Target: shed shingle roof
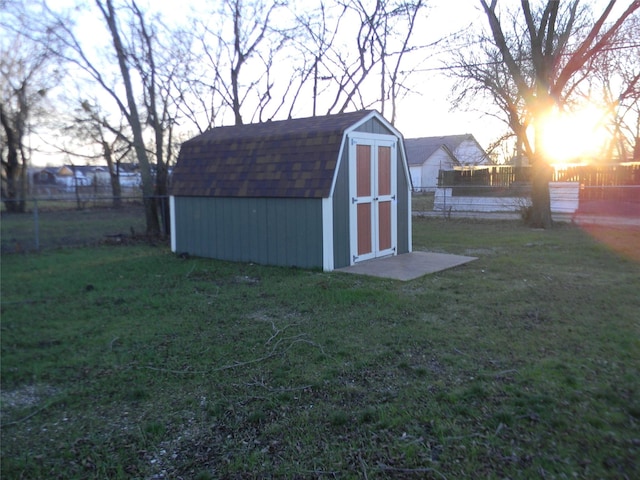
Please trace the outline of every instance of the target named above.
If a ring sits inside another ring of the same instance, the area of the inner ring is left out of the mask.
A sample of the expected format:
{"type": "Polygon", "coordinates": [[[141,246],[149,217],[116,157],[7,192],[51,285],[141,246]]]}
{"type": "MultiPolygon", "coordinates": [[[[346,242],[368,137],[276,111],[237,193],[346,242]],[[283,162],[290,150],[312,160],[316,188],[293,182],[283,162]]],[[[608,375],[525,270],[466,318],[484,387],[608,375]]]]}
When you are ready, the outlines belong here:
{"type": "Polygon", "coordinates": [[[260,197],[327,198],[329,194],[345,130],[366,117],[372,111],[361,111],[349,113],[246,125],[214,128],[182,144],[177,164],[172,175],[171,194],[177,196],[260,197]]]}

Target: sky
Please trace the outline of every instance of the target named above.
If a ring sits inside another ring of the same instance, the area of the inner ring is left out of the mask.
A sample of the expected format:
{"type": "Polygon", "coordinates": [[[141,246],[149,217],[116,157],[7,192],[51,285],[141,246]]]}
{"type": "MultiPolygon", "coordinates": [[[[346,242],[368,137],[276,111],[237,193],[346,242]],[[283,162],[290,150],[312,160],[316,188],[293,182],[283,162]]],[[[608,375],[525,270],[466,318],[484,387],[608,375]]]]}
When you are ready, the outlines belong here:
{"type": "MultiPolygon", "coordinates": [[[[479,142],[485,148],[505,131],[503,124],[495,119],[476,111],[466,111],[459,109],[452,111],[449,96],[454,79],[445,78],[438,70],[431,72],[426,72],[420,75],[421,83],[415,87],[420,92],[403,99],[400,104],[396,125],[406,138],[413,138],[427,136],[455,135],[465,133],[472,133],[479,142]]],[[[443,37],[466,27],[475,22],[484,21],[483,15],[478,8],[479,2],[475,0],[439,0],[428,2],[433,6],[429,11],[427,38],[432,39],[443,37]]],[[[436,68],[442,66],[438,63],[425,66],[436,68]]]]}
{"type": "MultiPolygon", "coordinates": [[[[445,77],[440,70],[443,65],[441,60],[435,59],[420,65],[420,72],[411,75],[409,82],[412,92],[398,101],[395,125],[405,138],[467,134],[473,134],[483,148],[487,148],[507,131],[506,125],[494,117],[477,110],[452,109],[450,97],[454,79],[445,77]]],[[[426,0],[427,8],[416,31],[415,43],[428,44],[461,30],[485,25],[487,21],[478,0],[426,0]]],[[[209,13],[220,2],[213,0],[137,0],[139,5],[146,11],[161,11],[167,22],[180,22],[186,20],[189,7],[194,6],[209,13]]],[[[79,24],[79,33],[83,42],[90,38],[98,42],[100,30],[106,35],[102,19],[96,14],[94,6],[94,14],[86,17],[79,24]]],[[[77,0],[48,0],[54,9],[72,6],[77,0]]],[[[311,107],[298,109],[297,117],[311,115],[311,107]]],[[[519,0],[501,0],[501,6],[519,5],[519,0]]],[[[589,0],[589,4],[598,8],[604,0],[589,0]]],[[[313,0],[300,0],[298,6],[303,9],[313,0]]],[[[625,8],[628,4],[622,0],[617,8],[625,8]]],[[[33,159],[35,163],[44,163],[35,154],[33,159]]],[[[51,163],[53,159],[44,157],[44,162],[51,163]]],[[[486,110],[494,110],[491,105],[487,105],[486,110]]],[[[483,109],[483,105],[479,104],[475,108],[483,109]]],[[[508,156],[510,152],[501,152],[508,156]]],[[[403,65],[411,66],[408,62],[403,65]]]]}
{"type": "MultiPolygon", "coordinates": [[[[443,65],[437,60],[422,66],[424,70],[435,69],[421,73],[411,80],[411,85],[416,92],[405,97],[399,101],[396,126],[406,138],[472,133],[484,148],[504,133],[505,125],[493,118],[476,111],[472,112],[460,110],[452,111],[449,96],[453,79],[445,78],[437,69],[443,65]]],[[[484,14],[481,10],[479,0],[427,0],[427,13],[421,22],[421,28],[416,31],[416,43],[428,44],[480,21],[484,21],[484,14]]],[[[147,1],[151,8],[166,12],[174,10],[175,0],[140,0],[147,1]]],[[[190,1],[194,2],[197,6],[210,5],[203,0],[184,0],[179,4],[184,5],[190,1]]],[[[519,3],[519,0],[505,0],[503,1],[519,3]]],[[[304,6],[308,0],[302,0],[304,6]]]]}
{"type": "MultiPolygon", "coordinates": [[[[396,125],[405,138],[473,133],[484,148],[503,133],[504,127],[494,119],[488,118],[478,112],[450,111],[449,93],[451,89],[451,79],[445,78],[436,70],[421,73],[411,80],[415,92],[399,101],[396,125]]],[[[416,33],[418,37],[428,43],[461,29],[478,20],[480,13],[478,0],[427,0],[428,14],[422,21],[422,27],[416,33]]],[[[208,9],[216,3],[203,0],[139,0],[138,3],[147,9],[162,11],[169,20],[173,18],[184,18],[185,7],[191,4],[208,9]]],[[[82,29],[86,37],[94,36],[100,27],[100,18],[89,18],[82,29]]],[[[51,0],[51,6],[69,6],[73,0],[51,0]]],[[[441,67],[441,63],[433,63],[422,66],[427,69],[441,67]]]]}

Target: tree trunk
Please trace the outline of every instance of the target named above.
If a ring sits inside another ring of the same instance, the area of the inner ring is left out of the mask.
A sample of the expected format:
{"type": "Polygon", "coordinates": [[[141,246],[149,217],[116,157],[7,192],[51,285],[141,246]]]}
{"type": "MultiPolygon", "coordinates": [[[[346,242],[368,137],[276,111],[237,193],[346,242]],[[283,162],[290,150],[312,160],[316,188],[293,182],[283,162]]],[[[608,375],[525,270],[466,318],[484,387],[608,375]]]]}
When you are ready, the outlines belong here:
{"type": "Polygon", "coordinates": [[[162,164],[162,169],[159,163],[158,168],[155,193],[157,202],[157,206],[161,219],[161,230],[162,234],[167,236],[170,235],[170,214],[168,196],[168,190],[167,186],[168,182],[166,164],[162,164]]]}
{"type": "MultiPolygon", "coordinates": [[[[170,230],[168,197],[168,159],[170,154],[168,151],[165,159],[163,144],[163,131],[161,125],[154,125],[156,136],[156,177],[154,193],[156,202],[156,207],[160,216],[160,230],[163,235],[170,235],[170,230]]],[[[168,144],[170,145],[170,138],[168,144]]]]}
{"type": "Polygon", "coordinates": [[[104,156],[107,163],[108,170],[110,178],[110,183],[112,192],[113,200],[112,204],[114,209],[121,208],[122,204],[121,193],[121,188],[119,176],[119,172],[115,171],[112,153],[110,145],[105,141],[102,142],[104,156]]]}
{"type": "MultiPolygon", "coordinates": [[[[533,152],[529,144],[529,151],[532,173],[532,189],[531,194],[532,206],[526,221],[527,225],[533,228],[550,228],[552,224],[550,201],[549,183],[553,178],[553,168],[549,163],[543,153],[543,124],[539,121],[534,121],[534,141],[533,152]]],[[[546,93],[543,86],[543,82],[539,82],[537,96],[537,104],[530,107],[531,111],[546,112],[550,112],[553,107],[553,103],[546,93]]]]}
{"type": "Polygon", "coordinates": [[[549,183],[553,178],[553,168],[542,158],[539,157],[532,160],[532,189],[531,196],[532,204],[530,213],[526,219],[527,225],[534,228],[550,228],[552,225],[552,219],[550,206],[549,183]]]}
{"type": "MultiPolygon", "coordinates": [[[[20,195],[24,190],[21,185],[26,177],[26,172],[21,172],[19,157],[19,140],[18,135],[9,123],[9,118],[5,115],[4,110],[0,104],[0,122],[5,131],[7,142],[7,160],[2,162],[6,177],[6,188],[3,188],[2,195],[7,211],[15,213],[24,213],[26,209],[26,204],[24,199],[20,195]]],[[[25,165],[22,169],[26,169],[25,165]]]]}
{"type": "Polygon", "coordinates": [[[102,11],[109,27],[123,80],[129,111],[125,112],[132,130],[134,149],[139,163],[142,179],[143,201],[145,207],[146,231],[147,235],[156,235],[160,233],[156,204],[153,197],[154,193],[154,180],[152,175],[149,161],[144,143],[141,120],[139,115],[127,62],[127,54],[121,41],[112,0],[106,0],[106,11],[99,0],[95,0],[102,11]]]}
{"type": "Polygon", "coordinates": [[[27,157],[24,152],[24,150],[21,146],[21,153],[20,157],[22,161],[19,168],[18,179],[18,206],[19,212],[23,213],[26,212],[28,191],[28,164],[27,157]]]}

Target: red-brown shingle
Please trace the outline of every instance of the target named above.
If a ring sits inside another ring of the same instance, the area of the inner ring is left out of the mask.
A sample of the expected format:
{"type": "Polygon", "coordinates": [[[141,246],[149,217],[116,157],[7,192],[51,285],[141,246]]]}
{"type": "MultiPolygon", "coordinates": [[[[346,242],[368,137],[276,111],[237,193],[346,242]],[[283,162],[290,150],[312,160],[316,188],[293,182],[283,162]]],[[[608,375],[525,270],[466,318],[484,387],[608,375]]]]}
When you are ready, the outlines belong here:
{"type": "Polygon", "coordinates": [[[184,143],[172,175],[171,195],[179,196],[262,197],[327,198],[329,194],[345,130],[368,115],[370,110],[350,113],[246,125],[215,128],[184,143]]]}

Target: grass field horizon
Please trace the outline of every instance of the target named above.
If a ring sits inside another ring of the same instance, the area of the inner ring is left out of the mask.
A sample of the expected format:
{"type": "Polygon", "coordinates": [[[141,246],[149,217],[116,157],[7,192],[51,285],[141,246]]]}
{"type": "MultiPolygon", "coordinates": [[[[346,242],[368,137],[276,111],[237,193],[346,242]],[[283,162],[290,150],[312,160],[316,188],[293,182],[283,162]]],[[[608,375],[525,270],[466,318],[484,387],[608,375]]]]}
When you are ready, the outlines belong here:
{"type": "Polygon", "coordinates": [[[640,295],[640,229],[599,228],[582,230],[572,225],[558,225],[550,230],[531,230],[514,222],[414,219],[414,249],[477,256],[473,263],[406,282],[337,273],[177,257],[164,246],[131,245],[82,247],[2,257],[1,470],[2,478],[366,478],[640,478],[640,435],[640,295]]]}

